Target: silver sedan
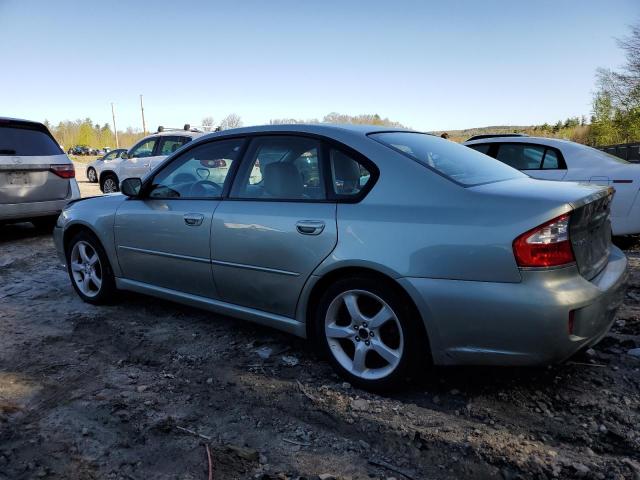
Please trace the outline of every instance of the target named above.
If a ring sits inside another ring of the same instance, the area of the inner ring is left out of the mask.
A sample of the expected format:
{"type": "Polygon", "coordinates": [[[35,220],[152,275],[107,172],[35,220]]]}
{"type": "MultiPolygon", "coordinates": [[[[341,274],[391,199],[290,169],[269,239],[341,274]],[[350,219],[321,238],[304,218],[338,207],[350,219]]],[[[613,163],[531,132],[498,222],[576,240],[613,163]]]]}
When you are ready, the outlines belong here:
{"type": "Polygon", "coordinates": [[[271,326],[315,341],[337,371],[352,383],[370,389],[390,388],[419,371],[426,364],[532,365],[560,361],[602,339],[609,328],[624,294],[627,264],[624,254],[611,244],[609,210],[612,191],[602,186],[539,181],[473,150],[427,134],[365,126],[283,125],[239,129],[206,135],[172,155],[145,178],[123,180],[121,194],[77,201],[64,210],[53,233],[61,261],[67,266],[72,285],[83,300],[96,304],[112,301],[118,290],[128,290],[171,300],[271,326]]]}

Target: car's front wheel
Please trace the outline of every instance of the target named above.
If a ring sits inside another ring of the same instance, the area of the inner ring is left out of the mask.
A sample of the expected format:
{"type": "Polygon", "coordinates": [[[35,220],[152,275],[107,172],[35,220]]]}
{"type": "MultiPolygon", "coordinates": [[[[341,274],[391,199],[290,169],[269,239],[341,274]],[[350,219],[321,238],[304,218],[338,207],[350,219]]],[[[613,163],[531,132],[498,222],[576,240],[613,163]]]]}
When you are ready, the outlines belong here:
{"type": "Polygon", "coordinates": [[[344,279],[332,284],[321,298],[316,313],[316,337],[333,367],[347,380],[358,387],[373,390],[386,390],[397,386],[409,377],[421,358],[420,353],[428,351],[425,339],[415,317],[404,298],[387,282],[363,276],[344,279]]]}
{"type": "Polygon", "coordinates": [[[101,186],[102,193],[114,193],[119,191],[118,179],[116,175],[111,173],[109,173],[104,176],[101,186]]]}
{"type": "Polygon", "coordinates": [[[76,235],[67,245],[66,254],[68,271],[73,287],[81,298],[86,302],[94,304],[104,304],[112,301],[116,292],[115,278],[106,254],[99,241],[93,234],[83,231],[76,235]]]}
{"type": "Polygon", "coordinates": [[[87,178],[91,183],[95,183],[98,181],[97,174],[94,168],[91,167],[87,169],[87,178]]]}

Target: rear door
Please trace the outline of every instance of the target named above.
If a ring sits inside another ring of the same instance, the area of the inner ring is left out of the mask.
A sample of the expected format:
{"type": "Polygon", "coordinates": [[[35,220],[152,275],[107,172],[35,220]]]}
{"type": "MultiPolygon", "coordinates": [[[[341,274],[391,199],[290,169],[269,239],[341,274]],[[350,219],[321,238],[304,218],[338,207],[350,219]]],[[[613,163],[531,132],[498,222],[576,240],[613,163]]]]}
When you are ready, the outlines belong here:
{"type": "Polygon", "coordinates": [[[229,198],[222,202],[214,214],[211,247],[214,279],[222,300],[227,302],[293,318],[298,298],[305,283],[313,271],[334,248],[337,241],[336,216],[336,202],[328,199],[324,181],[325,171],[323,167],[324,148],[318,139],[294,135],[270,135],[253,138],[237,174],[229,198]]]}
{"type": "Polygon", "coordinates": [[[0,204],[4,204],[61,200],[67,198],[70,192],[69,171],[61,176],[60,169],[51,165],[63,165],[68,169],[71,163],[44,125],[36,123],[10,120],[0,120],[0,204]]]}

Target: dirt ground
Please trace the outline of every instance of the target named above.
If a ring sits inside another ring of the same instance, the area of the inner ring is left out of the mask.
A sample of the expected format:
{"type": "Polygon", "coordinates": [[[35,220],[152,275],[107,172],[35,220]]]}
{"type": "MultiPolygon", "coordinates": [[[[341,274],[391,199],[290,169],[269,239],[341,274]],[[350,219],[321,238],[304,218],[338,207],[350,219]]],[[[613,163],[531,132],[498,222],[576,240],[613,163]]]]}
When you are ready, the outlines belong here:
{"type": "Polygon", "coordinates": [[[96,307],[80,302],[56,258],[51,237],[25,225],[0,227],[0,479],[62,478],[77,479],[208,479],[210,453],[213,479],[365,479],[588,478],[597,479],[640,479],[640,359],[627,352],[640,346],[640,250],[628,250],[632,269],[630,291],[611,332],[599,345],[562,365],[539,369],[489,368],[437,368],[424,372],[424,380],[402,393],[380,396],[355,389],[338,378],[324,361],[316,357],[305,341],[258,326],[139,295],[127,294],[114,306],[96,307]]]}

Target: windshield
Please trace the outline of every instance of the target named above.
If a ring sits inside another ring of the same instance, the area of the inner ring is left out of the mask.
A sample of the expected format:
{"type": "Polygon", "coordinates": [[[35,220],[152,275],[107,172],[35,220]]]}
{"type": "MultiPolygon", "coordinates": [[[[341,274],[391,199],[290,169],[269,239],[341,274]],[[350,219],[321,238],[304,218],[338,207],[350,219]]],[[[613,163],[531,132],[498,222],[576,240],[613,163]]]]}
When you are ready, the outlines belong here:
{"type": "Polygon", "coordinates": [[[412,132],[387,132],[369,134],[370,137],[434,170],[449,179],[464,186],[468,186],[526,177],[524,174],[488,156],[454,142],[430,135],[412,132]]]}
{"type": "Polygon", "coordinates": [[[576,144],[577,148],[584,150],[593,155],[599,157],[604,158],[623,164],[627,164],[631,163],[619,157],[598,149],[581,144],[576,144]]]}

